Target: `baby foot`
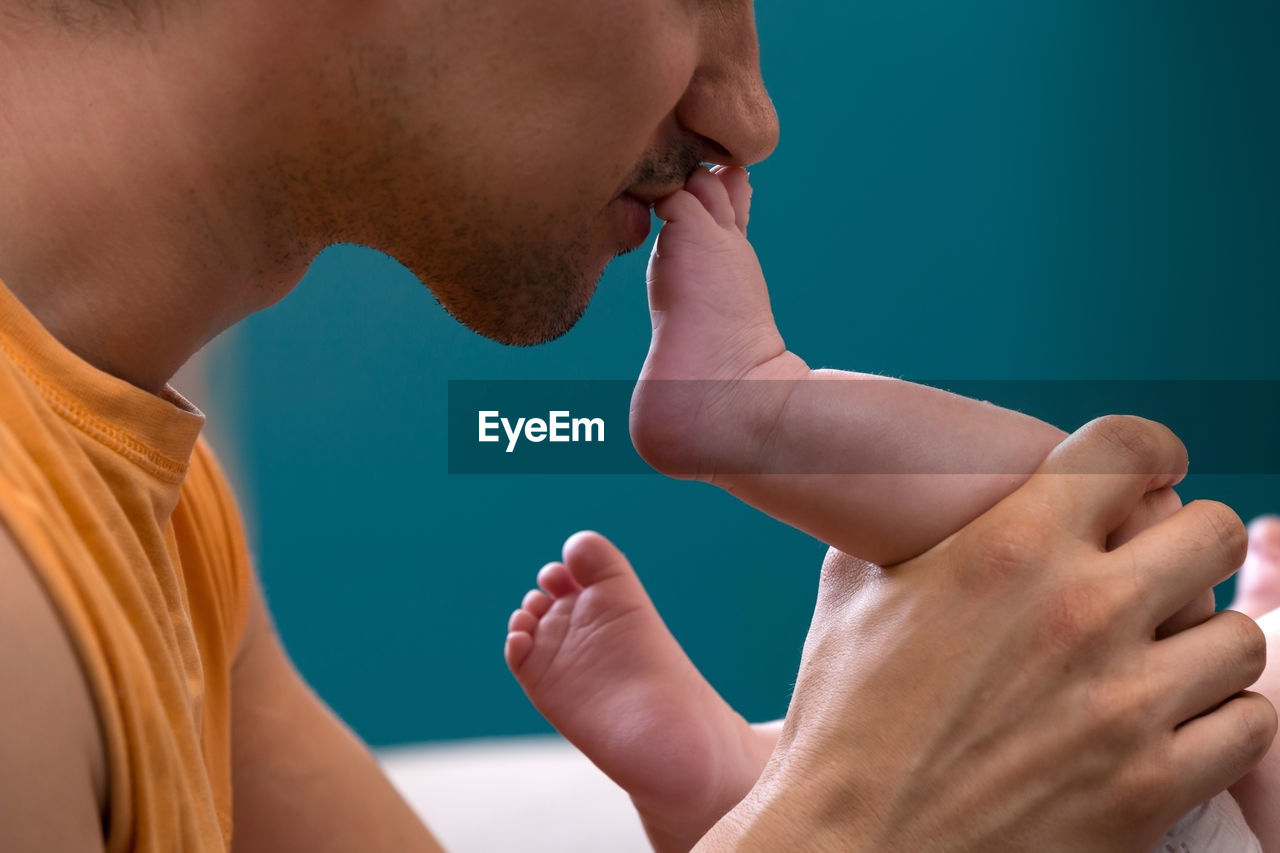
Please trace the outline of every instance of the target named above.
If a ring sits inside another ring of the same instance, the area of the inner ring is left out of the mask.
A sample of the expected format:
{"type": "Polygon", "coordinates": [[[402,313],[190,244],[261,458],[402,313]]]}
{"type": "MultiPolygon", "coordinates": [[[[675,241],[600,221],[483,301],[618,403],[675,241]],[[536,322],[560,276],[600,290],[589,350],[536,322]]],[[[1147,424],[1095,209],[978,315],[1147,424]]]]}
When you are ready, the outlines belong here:
{"type": "Polygon", "coordinates": [[[630,795],[657,850],[687,850],[750,790],[767,760],[770,749],[702,677],[665,626],[626,558],[604,536],[582,531],[565,542],[563,563],[550,563],[538,573],[539,590],[531,590],[510,620],[504,655],[509,667],[537,709],[569,740],[630,795]]]}
{"type": "Polygon", "coordinates": [[[1262,516],[1252,521],[1249,526],[1249,545],[1244,564],[1236,575],[1236,592],[1231,608],[1256,619],[1273,610],[1280,608],[1280,516],[1262,516]]]}
{"type": "Polygon", "coordinates": [[[752,379],[797,380],[809,375],[805,363],[787,350],[774,321],[762,269],[746,236],[751,190],[745,169],[717,167],[695,171],[683,189],[657,201],[653,210],[665,223],[655,244],[647,275],[653,334],[650,349],[632,399],[631,436],[638,451],[653,467],[672,476],[709,479],[725,469],[748,470],[786,400],[790,382],[743,382],[752,379]]]}

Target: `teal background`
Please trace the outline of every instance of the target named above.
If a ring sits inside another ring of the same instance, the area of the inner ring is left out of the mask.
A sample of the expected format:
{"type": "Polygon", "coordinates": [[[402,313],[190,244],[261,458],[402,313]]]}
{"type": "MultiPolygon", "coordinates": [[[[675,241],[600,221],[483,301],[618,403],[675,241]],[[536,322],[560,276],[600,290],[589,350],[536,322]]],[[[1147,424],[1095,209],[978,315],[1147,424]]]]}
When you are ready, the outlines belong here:
{"type": "MultiPolygon", "coordinates": [[[[790,346],[812,363],[930,379],[1080,378],[1279,379],[1274,331],[1280,305],[1280,50],[1280,5],[1273,2],[927,2],[868,0],[790,4],[769,0],[757,6],[765,71],[784,129],[776,156],[751,171],[756,189],[751,233],[770,281],[777,318],[790,346]]],[[[372,251],[340,246],[323,254],[294,295],[248,322],[236,339],[235,411],[258,562],[282,636],[305,677],[372,744],[548,731],[506,672],[500,654],[508,614],[568,533],[587,526],[607,533],[631,556],[676,635],[721,692],[751,719],[782,714],[811,607],[823,546],[750,510],[710,487],[647,476],[448,476],[444,440],[447,379],[634,378],[649,336],[643,280],[647,247],[611,266],[587,315],[566,338],[532,351],[503,348],[456,325],[403,268],[372,251]]],[[[1224,499],[1245,517],[1280,506],[1280,477],[1192,476],[1182,494],[1224,499]]],[[[1231,411],[1205,411],[1205,419],[1229,420],[1231,411]]]]}

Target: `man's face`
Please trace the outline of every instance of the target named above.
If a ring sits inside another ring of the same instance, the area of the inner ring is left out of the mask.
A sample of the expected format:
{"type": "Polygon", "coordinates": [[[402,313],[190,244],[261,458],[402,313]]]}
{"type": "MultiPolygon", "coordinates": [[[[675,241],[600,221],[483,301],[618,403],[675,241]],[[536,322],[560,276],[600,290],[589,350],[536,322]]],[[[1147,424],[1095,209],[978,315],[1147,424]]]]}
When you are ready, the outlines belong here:
{"type": "Polygon", "coordinates": [[[374,13],[360,12],[341,74],[330,74],[349,94],[349,123],[363,134],[342,157],[355,212],[340,228],[342,238],[367,243],[397,258],[425,282],[454,317],[483,334],[512,344],[532,344],[558,337],[579,319],[608,260],[643,243],[649,229],[648,203],[680,186],[699,161],[745,164],[767,157],[777,141],[776,117],[760,81],[751,0],[453,0],[429,3],[386,2],[374,13]]]}

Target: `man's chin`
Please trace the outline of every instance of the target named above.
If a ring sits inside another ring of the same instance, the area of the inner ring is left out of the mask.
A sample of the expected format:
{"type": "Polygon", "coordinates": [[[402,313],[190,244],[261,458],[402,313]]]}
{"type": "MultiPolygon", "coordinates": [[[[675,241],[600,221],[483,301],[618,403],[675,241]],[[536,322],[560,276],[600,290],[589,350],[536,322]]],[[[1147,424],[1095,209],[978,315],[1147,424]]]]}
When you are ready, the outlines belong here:
{"type": "Polygon", "coordinates": [[[598,282],[594,280],[589,282],[579,281],[572,285],[562,284],[560,288],[530,285],[522,288],[505,288],[501,291],[491,291],[483,297],[439,301],[453,317],[476,333],[504,345],[526,347],[550,342],[567,334],[584,315],[598,282]]]}
{"type": "Polygon", "coordinates": [[[484,337],[506,345],[526,347],[553,341],[565,335],[582,317],[614,252],[602,247],[588,248],[588,241],[582,240],[555,254],[548,254],[546,246],[535,243],[489,244],[442,259],[424,253],[413,259],[422,263],[401,262],[428,288],[443,308],[459,322],[484,337]]]}
{"type": "Polygon", "coordinates": [[[506,326],[502,328],[482,327],[463,322],[470,328],[477,333],[498,343],[515,347],[530,347],[551,342],[562,337],[569,332],[585,312],[585,304],[572,319],[558,318],[559,323],[542,322],[535,324],[527,323],[516,326],[506,326]]]}

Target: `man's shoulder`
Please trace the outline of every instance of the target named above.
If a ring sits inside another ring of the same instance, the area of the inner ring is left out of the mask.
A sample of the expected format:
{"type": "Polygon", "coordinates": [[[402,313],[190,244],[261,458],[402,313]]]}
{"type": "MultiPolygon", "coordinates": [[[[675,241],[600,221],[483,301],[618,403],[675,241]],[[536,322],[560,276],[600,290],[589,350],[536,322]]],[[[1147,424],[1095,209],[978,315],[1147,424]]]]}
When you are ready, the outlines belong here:
{"type": "Polygon", "coordinates": [[[22,547],[0,519],[0,684],[0,767],[9,783],[0,797],[0,848],[6,851],[102,849],[101,806],[105,799],[105,757],[91,694],[72,643],[22,547]]]}

